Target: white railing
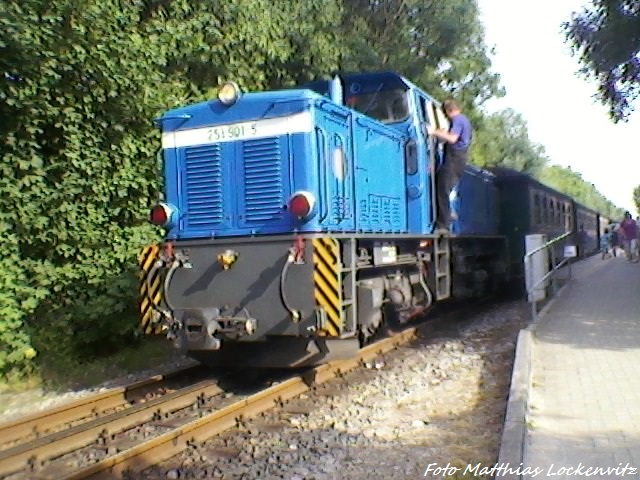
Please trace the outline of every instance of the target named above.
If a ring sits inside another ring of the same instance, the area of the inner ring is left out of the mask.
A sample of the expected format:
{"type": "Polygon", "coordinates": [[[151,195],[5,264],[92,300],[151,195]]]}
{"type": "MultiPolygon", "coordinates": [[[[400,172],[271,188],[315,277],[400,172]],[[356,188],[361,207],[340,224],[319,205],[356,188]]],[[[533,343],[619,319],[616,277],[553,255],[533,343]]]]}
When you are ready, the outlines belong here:
{"type": "Polygon", "coordinates": [[[527,275],[527,300],[531,303],[532,321],[535,322],[537,315],[537,301],[534,294],[535,290],[542,284],[549,280],[551,284],[551,296],[555,295],[557,291],[557,279],[555,275],[561,267],[568,266],[568,275],[567,280],[571,280],[571,256],[564,255],[564,258],[556,264],[555,262],[556,258],[551,251],[552,266],[551,270],[533,284],[533,266],[532,261],[533,255],[551,247],[570,236],[574,232],[567,232],[560,236],[551,240],[529,252],[526,253],[523,259],[524,265],[525,275],[527,275]]]}

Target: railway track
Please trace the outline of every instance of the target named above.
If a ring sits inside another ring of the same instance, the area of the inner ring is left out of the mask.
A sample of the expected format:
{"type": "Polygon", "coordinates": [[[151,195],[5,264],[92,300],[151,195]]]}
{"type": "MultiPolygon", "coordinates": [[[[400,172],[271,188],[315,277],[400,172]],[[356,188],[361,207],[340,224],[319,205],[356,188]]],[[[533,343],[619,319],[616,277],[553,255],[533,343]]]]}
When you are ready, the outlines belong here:
{"type": "MultiPolygon", "coordinates": [[[[218,380],[207,379],[145,402],[119,409],[126,392],[120,392],[120,405],[116,393],[104,392],[114,396],[110,401],[103,400],[111,413],[105,413],[73,426],[17,443],[0,453],[0,478],[4,480],[43,479],[70,480],[123,478],[126,472],[137,472],[174,456],[194,442],[201,442],[291,399],[376,357],[391,350],[415,337],[417,329],[409,328],[391,337],[383,339],[362,349],[357,357],[348,360],[338,361],[279,378],[265,376],[255,383],[276,383],[268,387],[245,395],[230,395],[226,388],[221,387],[218,380]]],[[[80,410],[80,400],[50,411],[51,419],[43,412],[39,415],[41,423],[34,423],[35,418],[22,419],[22,426],[18,430],[19,419],[12,425],[4,425],[14,438],[30,438],[23,435],[36,424],[40,432],[44,425],[60,425],[73,416],[70,412],[80,410]]],[[[85,412],[98,410],[103,407],[86,407],[85,412]]]]}
{"type": "Polygon", "coordinates": [[[53,446],[57,439],[64,436],[64,432],[89,430],[89,427],[104,423],[116,413],[139,408],[145,404],[150,404],[165,395],[172,395],[179,384],[204,375],[207,371],[197,364],[149,377],[126,386],[114,388],[45,410],[11,420],[0,424],[0,478],[5,478],[25,459],[34,466],[38,461],[39,456],[48,457],[61,447],[53,446]]]}

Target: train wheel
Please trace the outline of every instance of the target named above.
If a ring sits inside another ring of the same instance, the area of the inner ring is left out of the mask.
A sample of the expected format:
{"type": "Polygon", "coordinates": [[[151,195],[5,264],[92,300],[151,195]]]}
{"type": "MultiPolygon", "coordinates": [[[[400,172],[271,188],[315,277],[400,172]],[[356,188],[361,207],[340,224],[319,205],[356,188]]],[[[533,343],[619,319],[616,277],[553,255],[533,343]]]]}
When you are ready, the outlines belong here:
{"type": "Polygon", "coordinates": [[[404,326],[401,314],[394,305],[390,303],[386,303],[383,307],[384,326],[384,330],[387,335],[395,334],[402,330],[404,326]]]}
{"type": "Polygon", "coordinates": [[[360,343],[363,346],[367,345],[373,339],[374,339],[379,330],[381,325],[383,322],[383,315],[379,308],[368,315],[367,321],[362,323],[360,327],[359,335],[360,343]]]}

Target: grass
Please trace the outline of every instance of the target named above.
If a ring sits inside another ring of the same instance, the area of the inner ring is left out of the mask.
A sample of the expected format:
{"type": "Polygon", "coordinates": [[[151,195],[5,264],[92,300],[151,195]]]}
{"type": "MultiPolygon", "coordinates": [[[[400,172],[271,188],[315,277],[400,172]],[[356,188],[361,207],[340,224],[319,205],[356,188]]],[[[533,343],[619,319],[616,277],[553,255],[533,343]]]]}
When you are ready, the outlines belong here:
{"type": "Polygon", "coordinates": [[[144,338],[134,345],[124,347],[118,351],[111,354],[89,359],[82,361],[50,355],[46,358],[42,357],[40,368],[30,376],[12,377],[0,381],[0,414],[13,407],[20,406],[25,402],[33,403],[61,392],[79,390],[96,386],[113,379],[125,376],[133,372],[156,368],[160,365],[180,357],[178,353],[164,336],[152,336],[144,338]]]}
{"type": "Polygon", "coordinates": [[[66,359],[61,359],[41,368],[41,375],[47,387],[52,389],[85,388],[97,385],[111,379],[137,371],[153,368],[176,357],[176,352],[171,343],[163,336],[151,336],[144,338],[137,344],[125,347],[111,354],[82,361],[70,361],[66,359]]]}

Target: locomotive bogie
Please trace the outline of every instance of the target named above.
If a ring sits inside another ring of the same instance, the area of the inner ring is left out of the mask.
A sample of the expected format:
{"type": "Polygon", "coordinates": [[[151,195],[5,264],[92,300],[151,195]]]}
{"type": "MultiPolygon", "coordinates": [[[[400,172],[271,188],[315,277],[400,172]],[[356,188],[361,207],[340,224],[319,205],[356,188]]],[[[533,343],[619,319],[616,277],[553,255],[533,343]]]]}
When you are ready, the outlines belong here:
{"type": "Polygon", "coordinates": [[[451,246],[452,262],[451,266],[452,284],[452,298],[459,299],[483,298],[502,289],[507,283],[509,279],[508,264],[509,254],[506,239],[501,236],[491,236],[489,237],[455,237],[451,239],[451,246]]]}

